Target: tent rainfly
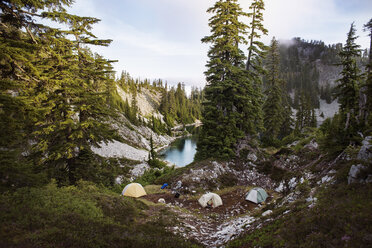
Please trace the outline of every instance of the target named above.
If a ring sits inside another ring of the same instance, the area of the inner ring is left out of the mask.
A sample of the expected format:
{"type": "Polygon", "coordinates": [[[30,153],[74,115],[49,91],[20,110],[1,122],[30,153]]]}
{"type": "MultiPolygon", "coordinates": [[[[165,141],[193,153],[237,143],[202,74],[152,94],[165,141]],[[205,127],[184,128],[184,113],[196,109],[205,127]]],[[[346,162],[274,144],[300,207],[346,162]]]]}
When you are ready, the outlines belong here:
{"type": "Polygon", "coordinates": [[[124,196],[135,197],[135,198],[140,197],[146,195],[147,195],[144,189],[141,184],[137,183],[131,183],[127,185],[126,185],[122,192],[123,197],[124,196]]]}
{"type": "Polygon", "coordinates": [[[265,201],[266,200],[268,196],[265,190],[261,188],[254,188],[250,190],[246,196],[245,200],[246,199],[247,200],[255,203],[258,204],[265,201]]]}
{"type": "Polygon", "coordinates": [[[214,193],[207,193],[203,195],[202,195],[198,201],[201,206],[204,207],[210,206],[214,208],[219,206],[223,204],[220,196],[214,193]]]}

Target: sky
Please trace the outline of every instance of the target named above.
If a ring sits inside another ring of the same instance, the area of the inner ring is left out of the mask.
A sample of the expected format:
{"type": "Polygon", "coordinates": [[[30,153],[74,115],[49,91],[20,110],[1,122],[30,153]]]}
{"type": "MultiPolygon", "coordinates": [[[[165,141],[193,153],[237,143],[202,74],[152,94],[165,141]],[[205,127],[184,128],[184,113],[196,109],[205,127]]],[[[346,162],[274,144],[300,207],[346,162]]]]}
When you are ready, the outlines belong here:
{"type": "MultiPolygon", "coordinates": [[[[109,47],[95,47],[91,49],[108,59],[119,60],[113,65],[119,76],[122,70],[128,72],[132,77],[137,78],[162,79],[173,85],[179,82],[185,83],[187,90],[192,86],[203,87],[205,83],[205,78],[203,73],[206,69],[205,65],[207,61],[208,44],[202,44],[200,40],[209,34],[208,20],[211,16],[205,11],[217,1],[214,0],[77,0],[68,12],[82,16],[92,16],[102,20],[94,26],[93,32],[98,38],[114,40],[109,47]]],[[[288,40],[294,37],[300,37],[307,40],[322,40],[327,44],[344,43],[351,23],[355,22],[358,37],[357,42],[364,48],[369,47],[369,38],[366,32],[362,32],[363,26],[372,16],[372,0],[265,0],[264,25],[269,31],[268,35],[262,38],[263,43],[268,44],[273,36],[282,40],[288,40]]],[[[247,11],[252,0],[238,0],[243,10],[247,11]]]]}

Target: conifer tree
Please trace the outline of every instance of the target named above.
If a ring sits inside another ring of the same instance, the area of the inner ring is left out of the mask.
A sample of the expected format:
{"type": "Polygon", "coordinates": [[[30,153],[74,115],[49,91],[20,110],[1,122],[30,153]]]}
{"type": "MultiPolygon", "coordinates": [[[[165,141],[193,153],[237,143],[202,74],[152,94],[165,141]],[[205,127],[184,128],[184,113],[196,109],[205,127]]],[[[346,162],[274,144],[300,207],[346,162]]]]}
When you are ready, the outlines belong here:
{"type": "Polygon", "coordinates": [[[312,109],[311,112],[311,121],[310,126],[313,127],[317,127],[317,120],[315,112],[315,109],[312,109]]]}
{"type": "Polygon", "coordinates": [[[282,98],[283,96],[281,85],[281,80],[279,77],[279,64],[278,43],[273,36],[268,54],[267,61],[268,70],[267,79],[267,88],[265,92],[266,100],[263,106],[264,116],[264,128],[265,126],[264,136],[265,140],[270,141],[277,139],[283,122],[284,107],[282,98]]]}
{"type": "Polygon", "coordinates": [[[295,130],[298,132],[302,132],[305,127],[310,127],[312,124],[312,118],[311,113],[312,115],[312,110],[310,102],[308,95],[302,92],[300,95],[299,100],[299,106],[296,115],[296,119],[295,130]]]}
{"type": "Polygon", "coordinates": [[[338,90],[337,97],[340,104],[340,113],[342,121],[344,124],[344,128],[346,139],[350,138],[355,132],[359,123],[357,116],[359,108],[358,106],[359,94],[359,85],[361,77],[360,72],[355,59],[359,56],[360,49],[358,48],[361,47],[354,42],[358,38],[355,34],[354,22],[351,26],[347,36],[346,44],[345,45],[340,53],[342,70],[341,73],[341,77],[338,81],[338,85],[336,86],[338,90]]]}
{"type": "Polygon", "coordinates": [[[208,69],[205,73],[207,81],[205,89],[205,100],[203,116],[203,126],[199,138],[196,158],[200,159],[209,157],[230,158],[234,155],[234,150],[238,140],[248,135],[256,134],[256,129],[262,127],[256,122],[261,106],[257,105],[257,92],[249,79],[248,74],[244,67],[244,54],[239,48],[239,44],[246,42],[243,36],[246,32],[247,26],[239,20],[239,17],[245,15],[242,11],[236,0],[219,0],[206,12],[214,14],[209,20],[209,25],[211,28],[211,35],[203,38],[202,42],[212,44],[208,53],[209,60],[207,64],[208,69]]]}
{"type": "Polygon", "coordinates": [[[366,111],[364,115],[364,121],[367,122],[370,127],[372,127],[372,19],[370,19],[368,23],[364,25],[364,30],[368,32],[369,32],[370,40],[369,56],[368,63],[366,67],[366,81],[365,85],[366,91],[365,89],[366,99],[366,111]]]}
{"type": "Polygon", "coordinates": [[[248,13],[247,16],[251,18],[250,27],[250,32],[248,38],[249,42],[248,51],[248,55],[246,64],[246,68],[248,71],[252,71],[256,72],[260,75],[263,73],[261,63],[262,65],[262,59],[267,48],[263,42],[259,41],[262,35],[267,35],[268,31],[263,25],[263,11],[265,10],[264,1],[262,0],[254,0],[249,8],[252,12],[248,13]]]}
{"type": "Polygon", "coordinates": [[[292,126],[294,125],[294,121],[292,117],[293,112],[289,102],[288,97],[283,93],[286,91],[282,90],[283,92],[282,100],[283,108],[283,121],[280,129],[279,138],[283,138],[288,135],[290,135],[293,130],[292,126]]]}
{"type": "Polygon", "coordinates": [[[35,185],[39,180],[34,169],[36,169],[25,154],[29,154],[29,142],[35,117],[35,109],[30,103],[33,97],[32,93],[35,86],[40,80],[40,68],[33,63],[40,51],[40,43],[34,33],[39,29],[38,25],[33,22],[32,18],[35,12],[51,4],[50,9],[58,8],[60,6],[59,1],[41,2],[27,1],[29,2],[15,1],[0,1],[0,62],[0,130],[0,186],[15,187],[35,185]]]}
{"type": "MultiPolygon", "coordinates": [[[[18,44],[15,50],[19,54],[14,57],[17,61],[10,59],[15,75],[8,74],[7,82],[21,80],[22,84],[17,83],[12,86],[12,90],[17,95],[21,95],[25,106],[33,111],[27,111],[28,115],[32,115],[32,124],[27,133],[25,126],[20,125],[23,134],[29,133],[29,137],[24,138],[26,145],[29,140],[35,141],[33,157],[38,164],[45,167],[51,177],[56,177],[68,183],[73,183],[77,180],[76,171],[78,166],[82,166],[81,159],[94,156],[90,150],[92,146],[99,146],[100,141],[106,141],[113,137],[114,131],[107,123],[108,117],[114,117],[114,113],[110,106],[109,92],[113,89],[113,82],[111,61],[106,60],[99,56],[94,56],[85,45],[100,45],[107,46],[111,41],[98,39],[90,32],[91,26],[100,20],[94,18],[71,15],[66,12],[65,7],[71,5],[72,1],[66,0],[53,0],[49,1],[13,1],[1,2],[2,18],[14,21],[14,25],[11,32],[21,38],[21,42],[16,41],[16,36],[8,40],[11,44],[18,44]],[[52,22],[64,23],[68,26],[67,30],[54,28],[35,22],[35,17],[46,19],[52,22]]],[[[17,117],[18,121],[22,121],[22,117],[17,117]]],[[[12,27],[5,24],[6,29],[12,27]]],[[[11,53],[5,57],[11,58],[11,53]]],[[[12,101],[17,99],[12,97],[12,101]]]]}
{"type": "Polygon", "coordinates": [[[91,146],[99,146],[100,142],[112,139],[113,132],[106,120],[114,114],[109,110],[108,101],[109,92],[113,87],[113,80],[109,76],[112,71],[110,62],[98,56],[94,57],[85,45],[90,44],[107,46],[110,42],[109,40],[98,40],[88,29],[100,20],[94,18],[74,16],[63,12],[45,13],[55,21],[63,21],[70,25],[69,30],[44,34],[49,44],[46,48],[46,53],[53,55],[43,58],[44,73],[50,77],[44,82],[48,87],[40,87],[37,93],[39,97],[47,96],[40,101],[40,120],[36,125],[35,137],[38,141],[36,148],[46,158],[45,163],[65,171],[68,175],[69,183],[75,183],[76,179],[75,173],[77,164],[83,164],[79,161],[86,152],[90,153],[91,146]],[[73,34],[74,39],[70,40],[67,36],[73,34]]]}
{"type": "Polygon", "coordinates": [[[263,114],[262,107],[263,103],[262,86],[262,77],[266,72],[262,64],[262,60],[264,59],[266,52],[268,48],[264,43],[260,41],[261,35],[267,35],[268,31],[263,25],[263,12],[265,9],[265,5],[263,0],[253,0],[249,8],[251,12],[247,13],[246,16],[251,20],[249,24],[248,43],[248,53],[246,65],[246,69],[248,72],[248,76],[253,89],[250,97],[254,99],[252,102],[254,106],[255,110],[255,115],[250,117],[253,118],[256,128],[256,132],[261,132],[263,127],[263,114]]]}

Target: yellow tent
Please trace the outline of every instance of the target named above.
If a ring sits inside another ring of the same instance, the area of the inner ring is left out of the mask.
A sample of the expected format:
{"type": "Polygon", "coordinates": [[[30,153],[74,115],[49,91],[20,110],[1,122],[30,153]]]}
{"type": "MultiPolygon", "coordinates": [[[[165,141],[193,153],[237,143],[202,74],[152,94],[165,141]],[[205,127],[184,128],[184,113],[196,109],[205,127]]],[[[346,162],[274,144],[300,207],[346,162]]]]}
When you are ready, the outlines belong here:
{"type": "Polygon", "coordinates": [[[141,184],[137,183],[131,183],[127,185],[126,186],[123,190],[122,193],[123,196],[136,197],[134,198],[140,197],[146,195],[147,195],[144,189],[141,184]]]}

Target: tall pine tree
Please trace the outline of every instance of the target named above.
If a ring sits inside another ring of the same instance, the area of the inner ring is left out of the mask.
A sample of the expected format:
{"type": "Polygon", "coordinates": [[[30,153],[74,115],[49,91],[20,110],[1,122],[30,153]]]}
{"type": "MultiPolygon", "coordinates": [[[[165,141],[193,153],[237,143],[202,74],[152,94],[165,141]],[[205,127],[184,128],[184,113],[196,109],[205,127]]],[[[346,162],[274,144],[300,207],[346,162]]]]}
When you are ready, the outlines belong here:
{"type": "Polygon", "coordinates": [[[263,106],[264,116],[264,125],[265,129],[264,134],[264,138],[267,142],[271,142],[278,138],[279,133],[284,119],[284,107],[282,98],[283,94],[281,84],[281,80],[279,77],[279,62],[278,43],[273,36],[268,54],[267,61],[267,67],[268,72],[267,77],[267,88],[265,92],[266,98],[265,102],[263,106]]]}
{"type": "Polygon", "coordinates": [[[372,19],[370,19],[368,23],[364,25],[364,30],[368,32],[370,37],[369,59],[366,69],[366,82],[365,86],[366,90],[365,89],[366,99],[366,105],[365,109],[364,118],[365,123],[369,125],[369,127],[372,127],[372,19]]]}
{"type": "Polygon", "coordinates": [[[91,151],[91,146],[99,146],[100,142],[110,140],[113,136],[114,132],[107,122],[108,118],[113,117],[113,112],[109,105],[109,91],[113,89],[113,82],[111,62],[92,54],[86,45],[100,45],[107,46],[111,40],[99,40],[90,32],[91,26],[100,20],[94,18],[71,15],[66,12],[65,8],[71,5],[72,1],[66,0],[52,0],[50,1],[3,1],[0,5],[2,12],[1,18],[4,22],[2,36],[8,45],[3,54],[8,68],[2,71],[4,80],[9,86],[1,95],[23,107],[21,113],[28,113],[22,116],[11,114],[20,123],[28,116],[32,117],[28,126],[18,124],[14,126],[23,136],[23,144],[34,144],[33,161],[38,161],[38,166],[47,169],[49,176],[58,178],[68,183],[74,183],[77,179],[77,170],[87,172],[87,168],[77,168],[91,163],[82,163],[81,159],[95,157],[91,151]],[[69,28],[66,30],[54,28],[36,22],[35,17],[65,24],[69,28]]]}
{"type": "Polygon", "coordinates": [[[207,64],[208,69],[205,73],[207,81],[205,89],[205,99],[203,115],[203,126],[199,138],[196,158],[199,159],[210,157],[216,157],[226,159],[234,156],[234,150],[238,140],[243,138],[248,135],[256,134],[257,126],[256,120],[258,112],[260,114],[260,107],[256,98],[258,94],[252,83],[249,79],[247,70],[245,70],[244,62],[245,58],[244,54],[239,48],[239,44],[247,42],[243,37],[246,33],[247,26],[238,18],[245,15],[236,0],[219,0],[206,12],[214,14],[209,20],[209,25],[211,28],[211,35],[203,38],[202,42],[212,44],[208,53],[209,60],[207,64]]]}
{"type": "Polygon", "coordinates": [[[249,8],[252,11],[246,15],[251,18],[250,27],[250,32],[248,36],[249,43],[248,50],[248,55],[246,65],[246,69],[255,72],[259,73],[259,77],[263,73],[262,68],[262,59],[267,48],[263,42],[259,41],[262,35],[267,35],[268,31],[263,25],[263,12],[265,9],[264,0],[254,0],[249,8]]]}
{"type": "Polygon", "coordinates": [[[359,123],[358,117],[359,103],[359,90],[361,77],[360,70],[357,65],[356,59],[360,53],[359,45],[354,42],[358,38],[355,34],[354,22],[351,26],[347,36],[346,44],[345,45],[340,53],[342,70],[341,77],[338,81],[337,89],[338,89],[337,97],[340,104],[340,113],[343,124],[344,122],[345,140],[349,140],[353,134],[355,134],[358,129],[359,123]]]}

